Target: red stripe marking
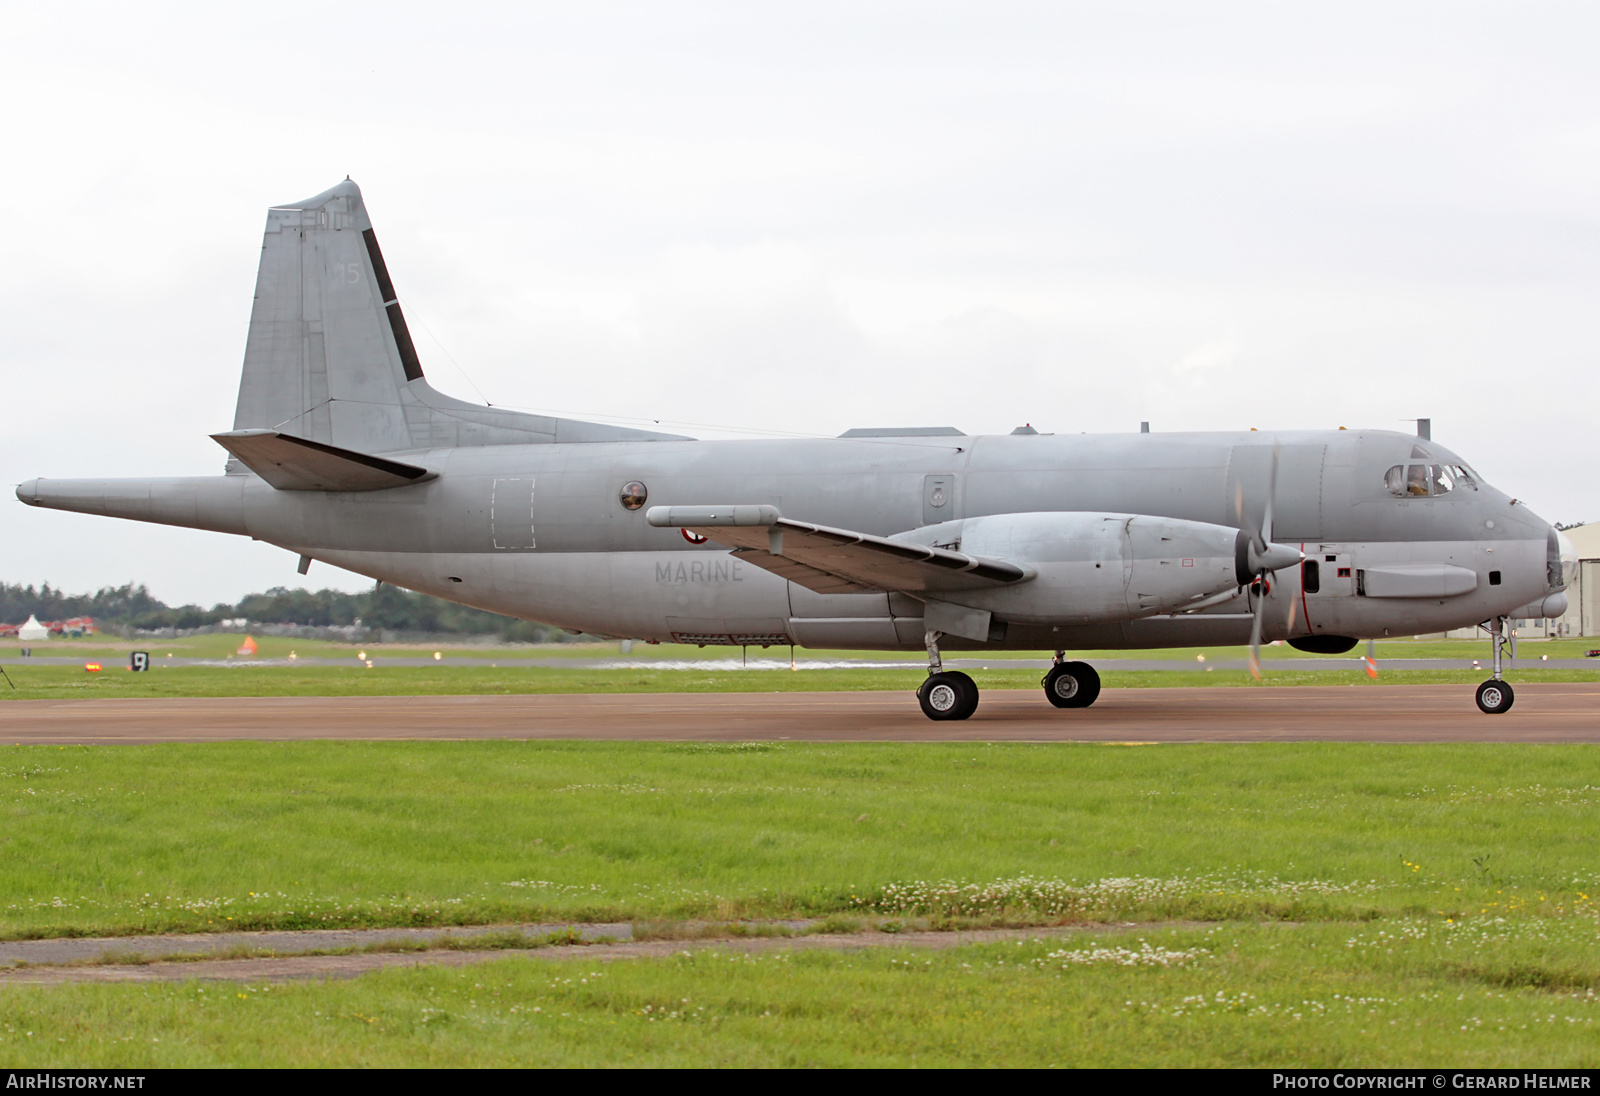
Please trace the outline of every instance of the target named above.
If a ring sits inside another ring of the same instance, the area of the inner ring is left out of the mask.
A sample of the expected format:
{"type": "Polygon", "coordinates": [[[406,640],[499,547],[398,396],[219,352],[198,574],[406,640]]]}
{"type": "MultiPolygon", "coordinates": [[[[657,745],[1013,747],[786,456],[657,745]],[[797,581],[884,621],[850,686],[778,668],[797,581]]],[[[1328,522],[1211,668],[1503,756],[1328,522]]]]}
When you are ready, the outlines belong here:
{"type": "MultiPolygon", "coordinates": [[[[1302,580],[1301,589],[1302,611],[1308,635],[1312,632],[1304,583],[1304,565],[1305,561],[1303,559],[1302,564],[1302,580]]],[[[1300,550],[1304,553],[1305,542],[1302,542],[1300,550]]]]}

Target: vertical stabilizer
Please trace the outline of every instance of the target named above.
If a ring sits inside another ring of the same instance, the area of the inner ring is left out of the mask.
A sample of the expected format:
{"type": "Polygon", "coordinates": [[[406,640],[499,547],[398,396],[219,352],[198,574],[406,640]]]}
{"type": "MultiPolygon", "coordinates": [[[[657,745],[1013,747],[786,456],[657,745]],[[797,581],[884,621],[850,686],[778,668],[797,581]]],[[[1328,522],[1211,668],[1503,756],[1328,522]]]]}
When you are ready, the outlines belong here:
{"type": "Polygon", "coordinates": [[[269,428],[316,441],[366,451],[388,451],[413,447],[399,394],[408,380],[422,377],[421,369],[356,184],[349,179],[311,199],[269,210],[256,287],[234,429],[269,428]]]}
{"type": "MultiPolygon", "coordinates": [[[[443,447],[533,443],[673,439],[677,436],[511,411],[466,403],[438,393],[428,384],[358,186],[349,179],[305,201],[269,208],[233,430],[266,430],[363,453],[443,447]]],[[[244,466],[233,459],[228,471],[244,473],[244,466]]]]}

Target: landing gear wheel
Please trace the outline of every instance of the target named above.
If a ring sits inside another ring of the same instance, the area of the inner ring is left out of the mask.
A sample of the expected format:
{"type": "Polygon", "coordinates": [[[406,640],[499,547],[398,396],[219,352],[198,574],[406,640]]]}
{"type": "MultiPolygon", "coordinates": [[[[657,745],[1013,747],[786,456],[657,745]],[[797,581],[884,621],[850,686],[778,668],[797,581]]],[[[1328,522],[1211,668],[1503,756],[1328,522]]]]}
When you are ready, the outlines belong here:
{"type": "Polygon", "coordinates": [[[923,683],[917,693],[922,710],[927,717],[935,721],[963,720],[971,716],[978,706],[979,694],[977,686],[968,675],[960,672],[940,672],[929,676],[923,683]]]}
{"type": "Polygon", "coordinates": [[[1101,687],[1099,675],[1089,664],[1081,662],[1064,662],[1054,665],[1041,682],[1047,698],[1057,708],[1079,708],[1091,706],[1098,697],[1101,687]]]}
{"type": "Polygon", "coordinates": [[[1511,686],[1506,681],[1490,679],[1484,682],[1478,688],[1476,694],[1476,702],[1481,711],[1487,714],[1500,714],[1510,710],[1514,700],[1514,693],[1511,686]]]}

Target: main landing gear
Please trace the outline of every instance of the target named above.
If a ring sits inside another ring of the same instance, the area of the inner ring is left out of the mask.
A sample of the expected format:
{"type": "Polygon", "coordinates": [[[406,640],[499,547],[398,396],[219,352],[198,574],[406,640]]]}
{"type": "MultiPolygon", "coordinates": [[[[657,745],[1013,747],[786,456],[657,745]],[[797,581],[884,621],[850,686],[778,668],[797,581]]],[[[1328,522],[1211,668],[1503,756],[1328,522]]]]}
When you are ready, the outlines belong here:
{"type": "Polygon", "coordinates": [[[926,717],[937,721],[962,720],[970,717],[978,707],[979,691],[974,681],[967,675],[958,671],[943,671],[938,642],[944,633],[930,630],[925,633],[929,662],[929,675],[917,692],[920,705],[926,717]]]}
{"type": "MultiPolygon", "coordinates": [[[[978,707],[979,691],[974,681],[964,672],[943,670],[938,644],[944,633],[929,630],[925,635],[929,664],[928,676],[917,691],[920,706],[927,717],[940,722],[968,719],[978,707]]],[[[1064,661],[1065,651],[1057,651],[1051,668],[1042,681],[1046,697],[1057,708],[1081,708],[1093,705],[1102,688],[1098,673],[1086,663],[1064,661]]]]}
{"type": "Polygon", "coordinates": [[[1065,651],[1055,651],[1054,663],[1041,682],[1047,698],[1051,704],[1059,708],[1079,708],[1091,706],[1099,695],[1101,686],[1098,673],[1087,663],[1063,661],[1065,651]]]}
{"type": "Polygon", "coordinates": [[[1476,691],[1476,702],[1481,711],[1487,714],[1501,714],[1509,710],[1514,702],[1514,693],[1510,684],[1502,680],[1502,649],[1509,641],[1509,618],[1502,616],[1493,619],[1485,626],[1490,633],[1493,650],[1493,665],[1492,678],[1482,683],[1476,691]]]}

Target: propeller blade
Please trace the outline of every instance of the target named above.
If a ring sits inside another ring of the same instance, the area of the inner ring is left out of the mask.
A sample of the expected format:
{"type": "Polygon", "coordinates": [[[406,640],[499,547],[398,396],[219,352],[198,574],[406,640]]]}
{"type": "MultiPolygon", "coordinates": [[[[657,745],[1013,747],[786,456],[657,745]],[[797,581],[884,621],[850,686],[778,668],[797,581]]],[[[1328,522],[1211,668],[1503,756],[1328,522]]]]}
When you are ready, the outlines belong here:
{"type": "Polygon", "coordinates": [[[1275,441],[1273,447],[1269,473],[1268,491],[1260,530],[1258,534],[1263,553],[1272,542],[1274,504],[1279,467],[1281,446],[1275,441]]]}
{"type": "MultiPolygon", "coordinates": [[[[1267,495],[1259,526],[1249,531],[1251,538],[1247,545],[1247,565],[1252,574],[1261,575],[1299,563],[1304,559],[1303,553],[1291,547],[1272,543],[1274,504],[1280,459],[1280,446],[1274,443],[1270,465],[1267,495]]],[[[1235,509],[1243,528],[1243,506],[1242,487],[1236,485],[1235,509]]]]}
{"type": "MultiPolygon", "coordinates": [[[[1251,629],[1249,667],[1254,680],[1261,681],[1260,648],[1263,630],[1269,575],[1273,572],[1300,563],[1305,557],[1300,550],[1272,542],[1275,501],[1282,445],[1274,440],[1272,451],[1265,502],[1260,521],[1247,546],[1247,564],[1255,576],[1255,585],[1258,590],[1251,629]]],[[[1288,604],[1287,627],[1292,632],[1296,618],[1298,606],[1292,597],[1288,604]]],[[[1243,519],[1242,486],[1236,485],[1235,509],[1242,525],[1243,519]]]]}
{"type": "Polygon", "coordinates": [[[1259,654],[1263,628],[1263,622],[1266,600],[1266,590],[1265,577],[1263,574],[1260,584],[1260,592],[1257,596],[1251,632],[1249,666],[1250,671],[1254,679],[1259,682],[1261,678],[1261,672],[1259,654]]]}

